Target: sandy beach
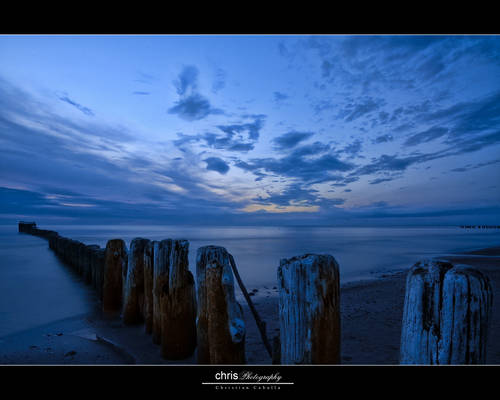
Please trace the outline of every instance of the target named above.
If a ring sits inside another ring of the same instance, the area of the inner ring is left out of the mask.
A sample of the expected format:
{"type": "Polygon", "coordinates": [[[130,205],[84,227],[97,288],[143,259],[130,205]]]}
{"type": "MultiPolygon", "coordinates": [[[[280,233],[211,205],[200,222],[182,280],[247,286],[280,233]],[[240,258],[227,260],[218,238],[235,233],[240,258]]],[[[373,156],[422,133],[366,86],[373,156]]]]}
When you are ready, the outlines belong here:
{"type": "MultiPolygon", "coordinates": [[[[195,356],[185,360],[175,361],[163,360],[159,354],[159,347],[152,343],[150,336],[145,333],[142,325],[124,326],[117,315],[103,315],[96,299],[93,312],[0,338],[0,364],[194,364],[195,356]]],[[[341,364],[373,365],[386,364],[399,364],[399,344],[405,287],[406,269],[375,276],[370,280],[352,282],[341,285],[342,345],[341,364]]],[[[439,259],[446,259],[455,264],[466,264],[477,267],[490,278],[494,291],[493,315],[487,354],[487,364],[500,364],[500,343],[492,339],[500,335],[500,246],[461,254],[445,255],[439,259]]],[[[262,319],[266,321],[269,340],[279,333],[277,287],[247,287],[262,319]]],[[[246,340],[246,355],[248,364],[270,364],[271,360],[264,347],[254,320],[242,295],[237,288],[237,299],[243,307],[247,331],[246,340]]]]}

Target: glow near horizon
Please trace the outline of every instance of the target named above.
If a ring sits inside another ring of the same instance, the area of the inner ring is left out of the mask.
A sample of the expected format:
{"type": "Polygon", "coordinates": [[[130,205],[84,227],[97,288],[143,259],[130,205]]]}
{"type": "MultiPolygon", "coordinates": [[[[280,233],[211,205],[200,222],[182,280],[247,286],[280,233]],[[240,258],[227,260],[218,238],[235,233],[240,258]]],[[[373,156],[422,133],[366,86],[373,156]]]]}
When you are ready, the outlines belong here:
{"type": "Polygon", "coordinates": [[[57,207],[93,208],[110,201],[128,204],[149,204],[172,210],[193,209],[206,206],[221,213],[316,213],[370,208],[405,210],[492,207],[499,206],[500,90],[500,37],[424,36],[184,36],[156,35],[0,36],[0,72],[2,165],[0,187],[27,190],[44,195],[57,215],[57,207]],[[46,146],[55,153],[43,155],[46,146]]]}

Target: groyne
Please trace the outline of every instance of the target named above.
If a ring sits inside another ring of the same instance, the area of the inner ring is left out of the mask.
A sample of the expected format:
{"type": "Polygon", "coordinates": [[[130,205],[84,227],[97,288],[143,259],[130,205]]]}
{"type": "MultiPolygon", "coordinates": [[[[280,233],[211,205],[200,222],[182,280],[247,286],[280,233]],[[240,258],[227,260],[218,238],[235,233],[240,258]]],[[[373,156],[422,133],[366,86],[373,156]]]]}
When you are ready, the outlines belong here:
{"type": "Polygon", "coordinates": [[[91,285],[96,290],[100,300],[102,301],[104,276],[105,256],[105,250],[96,245],[87,245],[81,242],[61,236],[56,231],[40,229],[37,227],[35,222],[25,222],[21,221],[18,225],[19,232],[29,234],[47,239],[49,244],[49,248],[53,250],[59,258],[74,269],[79,274],[84,278],[85,282],[91,285]]]}
{"type": "MultiPolygon", "coordinates": [[[[233,256],[222,246],[206,246],[198,249],[196,263],[196,280],[188,269],[189,242],[185,240],[167,239],[158,242],[138,237],[131,241],[129,250],[122,239],[109,239],[105,249],[60,236],[56,231],[38,229],[35,222],[23,222],[19,223],[19,232],[45,238],[58,257],[82,276],[98,292],[104,312],[120,312],[123,324],[144,324],[145,334],[152,334],[152,341],[159,345],[162,357],[172,360],[186,359],[197,352],[198,364],[244,364],[246,328],[241,306],[235,299],[234,276],[242,290],[255,318],[264,344],[275,364],[335,364],[340,362],[341,335],[340,316],[340,286],[339,267],[332,255],[307,254],[281,260],[277,271],[280,329],[271,346],[266,334],[265,324],[258,316],[238,273],[233,256]]],[[[480,364],[486,361],[486,346],[493,305],[492,290],[488,277],[470,266],[456,265],[440,260],[425,260],[415,264],[408,272],[401,337],[400,362],[406,364],[480,364]]]]}

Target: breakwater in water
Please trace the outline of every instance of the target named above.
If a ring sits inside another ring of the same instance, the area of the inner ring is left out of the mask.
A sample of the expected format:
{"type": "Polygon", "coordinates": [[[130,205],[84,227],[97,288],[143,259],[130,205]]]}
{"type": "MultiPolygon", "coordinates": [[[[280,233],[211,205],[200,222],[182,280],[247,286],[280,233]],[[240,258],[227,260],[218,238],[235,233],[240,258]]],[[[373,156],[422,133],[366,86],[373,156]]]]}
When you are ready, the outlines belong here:
{"type": "Polygon", "coordinates": [[[146,334],[152,334],[152,341],[159,345],[162,357],[171,360],[181,360],[192,356],[198,347],[197,358],[199,363],[245,364],[245,337],[246,331],[241,307],[235,299],[233,273],[229,264],[230,255],[225,248],[217,246],[200,247],[197,252],[197,283],[188,268],[189,241],[170,239],[157,241],[141,238],[133,238],[128,249],[123,239],[110,239],[104,249],[97,245],[90,245],[59,235],[56,231],[39,229],[34,222],[21,221],[18,225],[19,232],[47,239],[50,247],[61,260],[71,267],[97,290],[104,312],[112,313],[119,312],[124,325],[144,324],[146,334]],[[196,291],[196,284],[203,289],[196,291]],[[197,319],[205,322],[197,324],[197,319]]]}
{"type": "Polygon", "coordinates": [[[20,222],[18,226],[21,233],[25,233],[44,238],[48,240],[49,246],[61,260],[71,267],[79,274],[83,277],[86,283],[91,285],[96,291],[100,300],[102,301],[105,263],[105,250],[97,245],[85,245],[84,243],[61,236],[55,231],[50,230],[38,229],[35,222],[20,222]]]}
{"type": "MultiPolygon", "coordinates": [[[[188,268],[189,241],[169,239],[157,241],[135,237],[128,248],[122,239],[109,239],[105,249],[63,237],[54,231],[38,229],[34,222],[20,222],[19,231],[48,239],[52,250],[97,289],[105,312],[119,312],[124,324],[144,323],[145,332],[151,334],[153,342],[161,345],[161,354],[165,359],[180,360],[197,353],[198,363],[223,364],[245,364],[245,343],[246,329],[241,306],[236,302],[234,292],[234,275],[244,294],[246,290],[242,284],[232,255],[221,246],[203,246],[196,251],[196,281],[188,268]]],[[[484,363],[486,356],[486,345],[493,306],[492,289],[488,277],[470,266],[456,265],[440,260],[427,260],[415,264],[408,274],[401,339],[401,362],[412,364],[469,364],[484,363]]],[[[340,286],[339,265],[331,255],[305,254],[280,261],[278,271],[279,317],[280,327],[271,352],[264,323],[254,314],[260,333],[273,362],[288,364],[332,364],[340,362],[340,286]]]]}

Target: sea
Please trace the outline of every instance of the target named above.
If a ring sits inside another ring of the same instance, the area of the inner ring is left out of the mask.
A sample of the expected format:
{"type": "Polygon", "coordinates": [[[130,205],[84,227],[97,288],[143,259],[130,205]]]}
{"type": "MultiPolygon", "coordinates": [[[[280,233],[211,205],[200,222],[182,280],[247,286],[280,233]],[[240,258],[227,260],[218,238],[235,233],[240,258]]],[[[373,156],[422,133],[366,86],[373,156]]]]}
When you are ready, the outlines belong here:
{"type": "MultiPolygon", "coordinates": [[[[249,290],[265,286],[271,288],[277,286],[277,270],[280,260],[307,253],[328,254],[333,255],[339,265],[341,284],[358,280],[375,278],[384,273],[407,269],[422,259],[500,245],[500,229],[465,229],[458,227],[321,227],[209,226],[110,225],[46,225],[38,228],[54,230],[63,236],[78,240],[86,244],[97,244],[104,248],[108,240],[118,238],[124,239],[128,246],[133,238],[140,237],[152,240],[173,239],[186,239],[190,242],[189,255],[190,270],[195,274],[196,268],[196,252],[201,246],[212,245],[223,246],[233,255],[243,281],[249,290]]],[[[60,261],[48,247],[48,242],[44,239],[25,234],[18,233],[17,225],[0,225],[0,338],[13,333],[90,312],[95,300],[95,294],[91,288],[83,283],[80,277],[60,261]]]]}

